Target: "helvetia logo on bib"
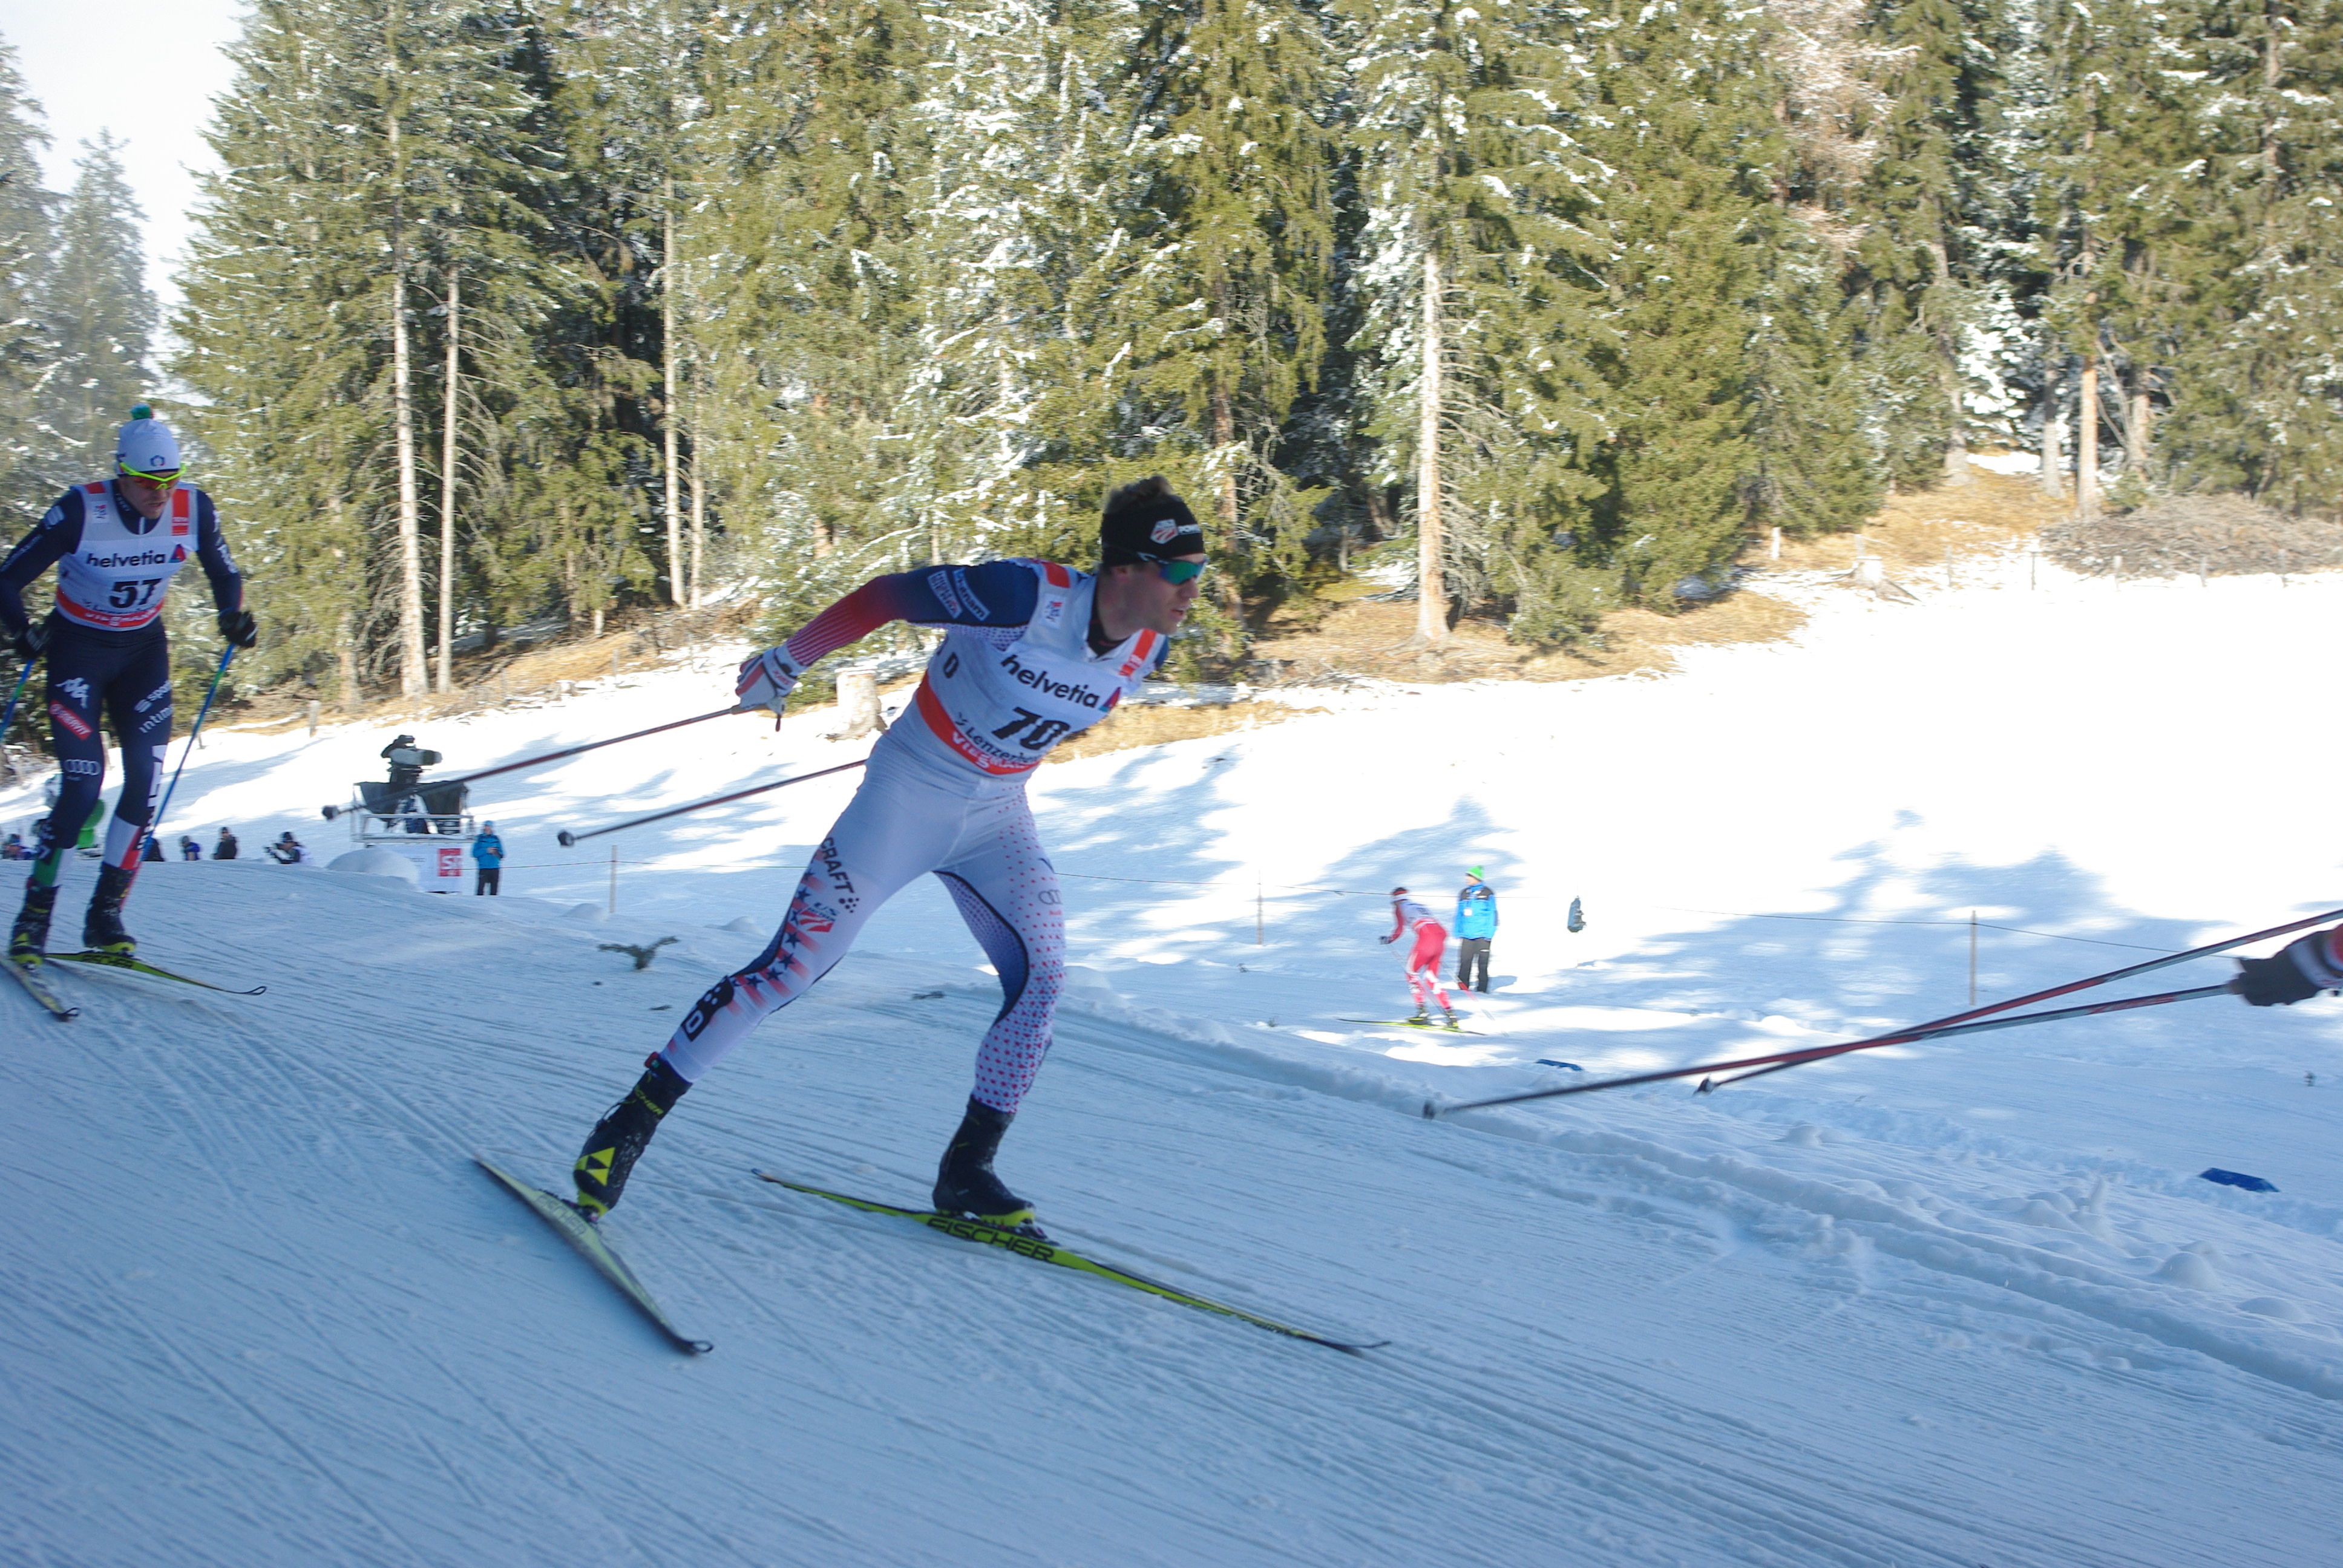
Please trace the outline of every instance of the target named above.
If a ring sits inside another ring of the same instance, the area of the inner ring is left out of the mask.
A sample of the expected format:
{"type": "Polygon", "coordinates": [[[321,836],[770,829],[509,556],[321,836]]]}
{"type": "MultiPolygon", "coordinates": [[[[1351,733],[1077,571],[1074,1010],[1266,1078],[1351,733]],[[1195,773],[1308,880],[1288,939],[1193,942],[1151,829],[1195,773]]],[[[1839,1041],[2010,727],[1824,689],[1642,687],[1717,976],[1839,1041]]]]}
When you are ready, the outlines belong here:
{"type": "Polygon", "coordinates": [[[187,552],[184,546],[176,547],[171,559],[174,565],[183,563],[187,558],[187,552]]]}

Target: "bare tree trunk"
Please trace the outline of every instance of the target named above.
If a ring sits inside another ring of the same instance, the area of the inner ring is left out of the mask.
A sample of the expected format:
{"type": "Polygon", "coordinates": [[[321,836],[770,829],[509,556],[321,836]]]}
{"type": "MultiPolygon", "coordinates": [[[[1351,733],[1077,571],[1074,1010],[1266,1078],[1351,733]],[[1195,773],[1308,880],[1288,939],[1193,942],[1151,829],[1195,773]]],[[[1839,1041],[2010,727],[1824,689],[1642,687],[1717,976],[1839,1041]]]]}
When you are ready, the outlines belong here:
{"type": "MultiPolygon", "coordinates": [[[[1949,429],[1944,457],[1944,483],[1962,487],[1973,482],[1966,444],[1966,409],[1958,359],[1960,344],[1957,326],[1946,324],[1939,318],[1934,325],[1949,429]]],[[[1943,226],[1941,208],[1936,208],[1938,236],[1930,245],[1939,297],[1950,296],[1951,281],[1947,250],[1941,237],[1943,226]]]]}
{"type": "Polygon", "coordinates": [[[2142,370],[2137,387],[2130,398],[2129,433],[2131,437],[2127,461],[2127,469],[2138,477],[2139,482],[2146,483],[2147,458],[2153,437],[2153,410],[2148,387],[2149,375],[2142,370]]]}
{"type": "Polygon", "coordinates": [[[1948,361],[1946,367],[1946,397],[1950,411],[1947,439],[1944,455],[1944,482],[1953,486],[1966,486],[1974,481],[1966,444],[1964,426],[1965,412],[1957,367],[1948,361]]]}
{"type": "MultiPolygon", "coordinates": [[[[1236,440],[1232,404],[1225,377],[1215,371],[1212,388],[1213,438],[1223,465],[1218,487],[1218,508],[1225,539],[1232,548],[1239,512],[1239,498],[1236,469],[1228,460],[1228,450],[1236,440]]],[[[1215,278],[1213,287],[1215,315],[1224,324],[1230,324],[1232,311],[1226,277],[1215,278]]]]}
{"type": "Polygon", "coordinates": [[[1224,538],[1232,543],[1238,520],[1239,502],[1237,477],[1234,465],[1226,461],[1228,450],[1235,441],[1232,407],[1225,385],[1216,377],[1212,397],[1215,444],[1222,457],[1223,467],[1219,481],[1217,501],[1224,538]]]}
{"type": "Polygon", "coordinates": [[[2097,447],[2099,415],[2097,390],[2098,357],[2095,351],[2084,356],[2078,397],[2077,458],[2077,509],[2078,517],[2087,521],[2096,517],[2098,504],[2097,474],[2098,460],[2097,447]]]}
{"type": "Polygon", "coordinates": [[[663,355],[662,421],[666,521],[670,601],[679,607],[687,602],[681,537],[679,457],[679,399],[678,394],[677,315],[675,295],[678,265],[674,248],[673,184],[670,178],[666,186],[667,208],[663,215],[663,265],[661,276],[663,355]]]}
{"type": "Polygon", "coordinates": [[[1416,639],[1435,647],[1447,640],[1446,599],[1443,569],[1440,440],[1441,434],[1443,327],[1441,316],[1442,274],[1436,252],[1428,249],[1424,258],[1422,309],[1423,358],[1419,402],[1419,459],[1417,478],[1419,525],[1419,593],[1416,639]]]}
{"type": "Polygon", "coordinates": [[[2039,466],[2037,475],[2038,488],[2046,496],[2056,498],[2064,495],[2061,403],[2058,376],[2056,368],[2045,364],[2045,401],[2040,429],[2039,466]]]}
{"type": "MultiPolygon", "coordinates": [[[[419,542],[419,503],[406,287],[407,242],[398,197],[395,193],[392,225],[391,323],[394,355],[393,398],[398,497],[397,522],[401,573],[399,604],[400,681],[402,696],[422,696],[427,689],[419,542]]],[[[395,105],[386,116],[394,192],[402,186],[404,174],[399,117],[395,105]]],[[[397,70],[397,31],[403,19],[403,7],[394,4],[390,19],[393,69],[397,70]]]]}
{"type": "Polygon", "coordinates": [[[689,475],[690,504],[690,566],[689,603],[696,609],[703,601],[703,581],[702,571],[705,546],[706,487],[701,446],[702,425],[696,416],[697,392],[695,388],[689,475]]]}
{"type": "MultiPolygon", "coordinates": [[[[345,608],[338,618],[336,656],[337,686],[337,707],[339,711],[355,712],[358,702],[358,678],[356,639],[351,611],[345,608]]],[[[328,505],[333,538],[343,538],[344,499],[337,490],[329,498],[328,505]]],[[[337,560],[344,558],[341,548],[336,546],[334,553],[337,560]]]]}
{"type": "Polygon", "coordinates": [[[444,380],[440,499],[437,690],[443,694],[452,692],[452,608],[455,593],[455,540],[458,408],[459,397],[460,273],[450,268],[447,306],[447,345],[444,380]]]}

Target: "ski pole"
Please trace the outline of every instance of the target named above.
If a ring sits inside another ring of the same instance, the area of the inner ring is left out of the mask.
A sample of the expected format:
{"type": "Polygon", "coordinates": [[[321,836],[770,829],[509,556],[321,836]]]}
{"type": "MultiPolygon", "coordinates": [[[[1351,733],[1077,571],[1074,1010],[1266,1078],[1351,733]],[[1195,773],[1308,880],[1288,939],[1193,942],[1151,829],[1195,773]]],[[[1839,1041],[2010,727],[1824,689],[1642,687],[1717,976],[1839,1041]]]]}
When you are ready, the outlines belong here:
{"type": "MultiPolygon", "coordinates": [[[[1450,1111],[1461,1111],[1600,1091],[1735,1070],[1796,1065],[1863,1050],[1911,1041],[1976,1020],[2236,949],[2343,918],[2343,910],[2336,910],[1966,1011],[1884,1035],[1839,1044],[1654,1072],[1489,1099],[1442,1109],[1427,1101],[1424,1113],[1428,1120],[1450,1111]]],[[[2140,1000],[2132,1005],[2153,1005],[2156,1000],[2182,999],[2184,995],[2212,994],[2209,990],[2140,1000]]],[[[2034,1014],[2026,1021],[2068,1014],[2034,1014]]]]}
{"type": "MultiPolygon", "coordinates": [[[[736,706],[652,727],[625,735],[580,745],[502,765],[449,779],[435,780],[430,788],[438,789],[452,785],[467,785],[483,779],[578,755],[594,749],[699,723],[716,718],[758,710],[736,706]]],[[[347,808],[331,804],[321,809],[322,815],[330,821],[347,808]]]]}
{"type": "Polygon", "coordinates": [[[0,747],[5,747],[6,736],[22,697],[27,687],[34,665],[38,656],[25,660],[19,678],[11,692],[5,710],[0,710],[0,747]]]}
{"type": "MultiPolygon", "coordinates": [[[[2219,995],[2234,994],[2229,981],[2215,985],[2139,997],[1937,1028],[1924,1028],[1896,1038],[1902,1042],[1936,1040],[2049,1021],[2121,1011],[2219,995]]],[[[1696,1091],[1700,1094],[1819,1059],[1818,1055],[1802,1053],[1795,1060],[1779,1061],[1723,1080],[1704,1080],[1696,1091]]],[[[1849,1048],[1833,1047],[1820,1050],[1837,1054],[1849,1048]]],[[[1864,1048],[1890,1041],[1863,1041],[1864,1048]]]]}
{"type": "Polygon", "coordinates": [[[158,831],[179,778],[191,757],[200,730],[236,650],[236,645],[232,641],[225,646],[206,698],[191,728],[179,766],[175,771],[148,825],[136,835],[125,867],[134,885],[143,860],[146,841],[158,831]]]}
{"type": "Polygon", "coordinates": [[[556,836],[565,849],[588,839],[631,829],[746,798],[862,766],[868,761],[866,758],[792,778],[769,783],[578,834],[564,829],[556,836]]]}

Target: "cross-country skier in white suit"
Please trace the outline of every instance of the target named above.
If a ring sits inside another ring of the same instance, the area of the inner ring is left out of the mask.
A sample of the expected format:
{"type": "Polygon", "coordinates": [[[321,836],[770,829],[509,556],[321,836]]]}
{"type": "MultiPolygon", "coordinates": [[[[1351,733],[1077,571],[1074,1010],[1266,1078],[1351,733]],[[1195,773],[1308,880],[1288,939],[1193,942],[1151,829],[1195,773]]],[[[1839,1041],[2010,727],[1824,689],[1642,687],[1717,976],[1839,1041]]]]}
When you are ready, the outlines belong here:
{"type": "Polygon", "coordinates": [[[1040,843],[1025,793],[1026,779],[1052,746],[1098,722],[1160,666],[1197,592],[1205,560],[1202,529],[1186,505],[1157,477],[1114,490],[1104,504],[1096,576],[1038,559],[939,567],[877,578],[826,609],[786,641],[741,665],[739,701],[779,711],[803,669],[893,619],[944,629],[907,714],[877,742],[858,792],[809,863],[778,932],[759,956],[702,994],[628,1094],[594,1127],[573,1170],[579,1206],[592,1215],[610,1210],[663,1116],[765,1018],[804,994],[843,957],[877,908],[920,874],[937,874],[994,966],[1005,992],[1002,1008],[979,1047],[972,1095],[942,1157],[933,1195],[935,1209],[1008,1226],[1031,1224],[1034,1211],[992,1172],[992,1156],[1048,1051],[1063,967],[1062,915],[1055,873],[1040,843]]]}

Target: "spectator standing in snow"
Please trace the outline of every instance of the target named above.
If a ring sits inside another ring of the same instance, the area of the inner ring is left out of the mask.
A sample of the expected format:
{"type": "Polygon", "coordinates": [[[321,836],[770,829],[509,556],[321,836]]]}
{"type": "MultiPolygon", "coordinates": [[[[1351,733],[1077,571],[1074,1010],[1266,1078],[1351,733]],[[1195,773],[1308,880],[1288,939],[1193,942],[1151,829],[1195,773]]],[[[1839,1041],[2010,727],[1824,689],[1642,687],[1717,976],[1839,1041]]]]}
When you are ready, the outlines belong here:
{"type": "Polygon", "coordinates": [[[230,829],[223,826],[213,853],[213,859],[217,860],[232,860],[238,858],[239,843],[230,829]]]}
{"type": "Polygon", "coordinates": [[[288,829],[282,833],[279,839],[266,846],[266,851],[271,859],[281,864],[298,865],[306,859],[306,849],[296,839],[292,831],[288,829]]]}
{"type": "Polygon", "coordinates": [[[1459,989],[1488,993],[1490,943],[1498,926],[1494,892],[1483,879],[1483,867],[1467,868],[1467,884],[1457,896],[1454,930],[1459,941],[1459,965],[1455,978],[1459,989]],[[1478,985],[1473,978],[1477,965],[1478,985]]]}
{"type": "Polygon", "coordinates": [[[495,823],[484,822],[482,830],[471,843],[470,851],[477,867],[476,895],[498,896],[500,891],[500,869],[505,849],[494,830],[495,823]]]}
{"type": "Polygon", "coordinates": [[[5,845],[0,845],[0,858],[10,859],[18,859],[25,858],[25,848],[19,834],[13,832],[7,836],[5,845]]]}
{"type": "Polygon", "coordinates": [[[202,859],[202,849],[199,841],[190,835],[183,835],[180,840],[180,845],[184,860],[197,861],[202,859]]]}
{"type": "Polygon", "coordinates": [[[1379,940],[1386,945],[1405,940],[1409,942],[1404,958],[1406,980],[1417,1010],[1406,1022],[1419,1025],[1430,1022],[1426,1003],[1427,986],[1441,1007],[1449,1029],[1460,1028],[1440,977],[1447,933],[1426,907],[1409,898],[1406,887],[1395,887],[1392,892],[1395,930],[1379,940]]]}

